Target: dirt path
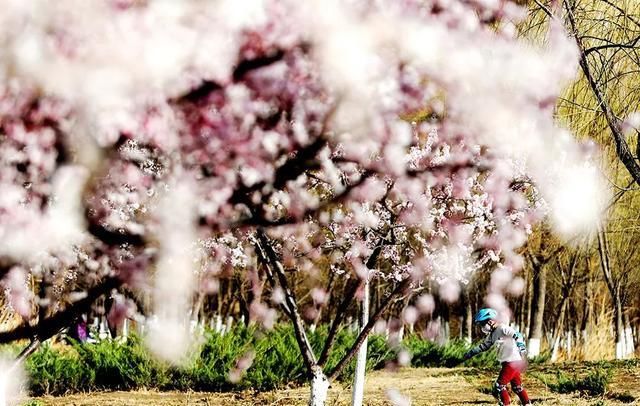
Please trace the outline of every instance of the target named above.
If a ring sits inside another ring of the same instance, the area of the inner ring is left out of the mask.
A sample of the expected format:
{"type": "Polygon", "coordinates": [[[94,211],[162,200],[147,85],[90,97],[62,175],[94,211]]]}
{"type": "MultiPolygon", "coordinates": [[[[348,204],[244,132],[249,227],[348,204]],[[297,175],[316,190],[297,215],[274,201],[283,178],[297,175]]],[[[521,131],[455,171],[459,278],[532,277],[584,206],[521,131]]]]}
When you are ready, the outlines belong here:
{"type": "MultiPolygon", "coordinates": [[[[492,405],[496,403],[488,393],[493,377],[488,373],[472,374],[466,369],[419,369],[407,368],[397,372],[377,371],[368,374],[365,393],[365,404],[370,406],[391,405],[389,391],[395,391],[396,396],[405,396],[411,399],[411,405],[435,406],[440,405],[460,406],[465,405],[492,405]]],[[[269,405],[274,406],[305,405],[308,398],[308,388],[303,387],[260,393],[245,392],[221,394],[217,393],[175,392],[160,392],[150,391],[94,393],[61,397],[45,397],[37,398],[41,405],[66,406],[123,406],[128,405],[143,406],[195,405],[220,406],[241,405],[269,405]]],[[[529,376],[525,382],[536,404],[543,405],[618,405],[623,403],[611,400],[587,399],[569,395],[560,395],[550,392],[540,380],[529,376]]],[[[627,392],[640,399],[640,373],[623,378],[616,378],[613,385],[615,390],[627,392]]],[[[351,393],[349,388],[334,384],[330,390],[328,405],[349,405],[351,393]]]]}

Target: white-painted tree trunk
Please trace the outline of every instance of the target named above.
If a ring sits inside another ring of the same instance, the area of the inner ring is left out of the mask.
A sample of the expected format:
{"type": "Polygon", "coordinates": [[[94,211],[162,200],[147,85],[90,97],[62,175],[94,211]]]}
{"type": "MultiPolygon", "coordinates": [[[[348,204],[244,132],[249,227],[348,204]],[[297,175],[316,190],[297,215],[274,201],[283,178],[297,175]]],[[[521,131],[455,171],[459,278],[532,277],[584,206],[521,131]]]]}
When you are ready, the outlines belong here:
{"type": "Polygon", "coordinates": [[[560,341],[560,337],[558,334],[558,336],[554,342],[553,345],[552,349],[551,360],[552,362],[556,362],[558,358],[559,353],[560,341]]]}
{"type": "Polygon", "coordinates": [[[328,395],[329,383],[328,379],[324,373],[321,368],[316,366],[313,371],[313,376],[310,387],[311,393],[310,395],[309,406],[324,406],[327,400],[328,395]]]}
{"type": "Polygon", "coordinates": [[[627,325],[625,329],[625,340],[626,348],[625,355],[628,357],[632,357],[635,352],[633,333],[632,329],[630,325],[627,325]]]}
{"type": "MultiPolygon", "coordinates": [[[[352,397],[352,406],[361,406],[363,402],[364,386],[366,368],[367,350],[367,339],[366,337],[358,352],[357,358],[356,369],[354,379],[352,397]]],[[[369,280],[367,279],[364,284],[364,292],[362,305],[361,322],[361,330],[365,327],[369,320],[369,280]]]]}
{"type": "Polygon", "coordinates": [[[529,358],[533,358],[540,355],[540,339],[538,338],[531,338],[529,339],[528,350],[528,354],[529,358]]]}
{"type": "Polygon", "coordinates": [[[615,355],[615,359],[619,360],[625,358],[625,341],[623,337],[622,340],[618,341],[616,344],[615,355]]]}
{"type": "Polygon", "coordinates": [[[137,335],[142,336],[145,334],[146,328],[146,321],[145,319],[141,319],[137,321],[136,326],[137,335]]]}
{"type": "Polygon", "coordinates": [[[111,338],[110,331],[109,331],[106,318],[101,318],[100,322],[99,327],[98,337],[103,340],[109,338],[111,338]]]}
{"type": "Polygon", "coordinates": [[[220,315],[218,313],[215,317],[215,329],[214,329],[216,333],[220,334],[222,330],[222,319],[220,315]]]}

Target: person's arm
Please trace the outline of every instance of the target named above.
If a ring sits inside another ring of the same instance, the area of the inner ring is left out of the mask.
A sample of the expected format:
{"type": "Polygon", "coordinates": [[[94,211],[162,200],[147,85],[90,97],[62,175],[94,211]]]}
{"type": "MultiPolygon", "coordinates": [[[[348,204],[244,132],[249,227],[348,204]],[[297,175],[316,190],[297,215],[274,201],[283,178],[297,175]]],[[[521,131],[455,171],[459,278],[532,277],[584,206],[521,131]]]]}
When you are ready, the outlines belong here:
{"type": "Polygon", "coordinates": [[[502,326],[502,335],[513,338],[520,353],[524,358],[526,355],[527,351],[525,342],[524,337],[521,333],[512,328],[508,326],[502,326]]]}
{"type": "Polygon", "coordinates": [[[468,351],[464,354],[464,359],[466,360],[482,352],[486,351],[491,348],[494,343],[493,337],[493,333],[490,333],[485,339],[482,343],[477,346],[474,347],[468,351]]]}

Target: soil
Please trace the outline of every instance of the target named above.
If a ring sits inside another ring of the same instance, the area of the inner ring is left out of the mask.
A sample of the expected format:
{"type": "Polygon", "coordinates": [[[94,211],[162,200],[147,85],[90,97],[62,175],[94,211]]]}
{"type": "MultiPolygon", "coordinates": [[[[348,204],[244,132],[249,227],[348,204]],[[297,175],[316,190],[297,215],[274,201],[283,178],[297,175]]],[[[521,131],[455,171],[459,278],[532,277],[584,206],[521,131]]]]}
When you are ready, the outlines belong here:
{"type": "MultiPolygon", "coordinates": [[[[451,369],[437,368],[405,368],[395,372],[387,371],[375,371],[367,375],[364,404],[369,406],[392,405],[391,398],[401,396],[412,399],[410,405],[492,405],[497,404],[490,394],[490,388],[495,376],[495,371],[481,371],[462,368],[451,369]]],[[[45,397],[33,398],[32,405],[71,406],[122,406],[126,405],[145,406],[193,405],[222,406],[238,405],[243,406],[255,405],[288,406],[305,405],[308,398],[308,387],[300,387],[267,392],[206,393],[196,392],[168,392],[146,391],[124,392],[96,392],[58,397],[45,397]]],[[[623,394],[634,404],[640,404],[640,368],[617,372],[610,386],[608,395],[602,398],[586,397],[576,394],[559,394],[551,392],[544,383],[544,377],[558,370],[552,366],[533,368],[525,378],[525,384],[535,404],[540,405],[619,405],[626,404],[617,399],[623,394]]],[[[328,405],[349,405],[351,398],[350,387],[334,383],[330,389],[328,405]]],[[[564,373],[578,373],[581,367],[577,366],[563,369],[564,373]]],[[[519,404],[514,400],[513,404],[519,404]]]]}

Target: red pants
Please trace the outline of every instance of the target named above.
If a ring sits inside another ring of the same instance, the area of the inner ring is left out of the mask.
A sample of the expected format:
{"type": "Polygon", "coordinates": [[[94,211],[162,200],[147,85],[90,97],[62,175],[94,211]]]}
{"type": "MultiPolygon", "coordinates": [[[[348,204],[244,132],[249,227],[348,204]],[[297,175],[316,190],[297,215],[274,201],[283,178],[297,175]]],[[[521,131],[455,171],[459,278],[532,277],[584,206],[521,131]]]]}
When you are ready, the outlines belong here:
{"type": "Polygon", "coordinates": [[[503,362],[501,371],[495,384],[495,389],[496,395],[499,399],[501,405],[510,405],[510,397],[506,386],[511,383],[512,388],[519,398],[522,404],[525,405],[531,404],[526,390],[522,386],[521,372],[522,374],[526,368],[526,364],[523,360],[519,362],[503,362]]]}

